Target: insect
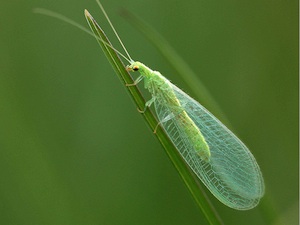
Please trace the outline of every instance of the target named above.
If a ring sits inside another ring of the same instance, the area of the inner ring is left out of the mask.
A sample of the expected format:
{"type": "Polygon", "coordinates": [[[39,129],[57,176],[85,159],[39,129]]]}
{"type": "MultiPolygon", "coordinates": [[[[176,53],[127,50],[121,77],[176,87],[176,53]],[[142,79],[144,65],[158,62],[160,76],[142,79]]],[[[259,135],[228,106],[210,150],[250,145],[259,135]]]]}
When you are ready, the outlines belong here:
{"type": "MultiPolygon", "coordinates": [[[[126,71],[139,72],[140,75],[133,84],[127,84],[127,86],[138,85],[143,79],[145,88],[150,92],[152,98],[146,102],[143,112],[153,104],[159,122],[155,130],[161,126],[181,155],[185,161],[196,175],[204,184],[216,198],[229,207],[240,210],[246,210],[255,207],[259,202],[264,193],[264,181],[259,167],[254,157],[249,150],[240,139],[236,137],[233,133],[205,108],[199,103],[173,84],[158,71],[154,71],[141,62],[132,60],[126,49],[100,2],[96,0],[119,41],[125,52],[127,57],[123,55],[109,44],[103,41],[105,45],[111,48],[128,61],[130,63],[126,67],[126,71]]],[[[85,14],[86,18],[96,22],[86,9],[85,14]]]]}
{"type": "MultiPolygon", "coordinates": [[[[126,53],[127,57],[117,52],[130,63],[126,68],[128,71],[139,72],[140,76],[133,83],[126,86],[138,85],[143,79],[145,88],[149,91],[152,97],[145,105],[143,112],[153,104],[154,106],[159,123],[164,130],[175,146],[185,161],[197,176],[217,199],[226,205],[232,208],[242,210],[250,209],[256,206],[264,193],[264,181],[258,165],[254,157],[246,146],[224,125],[206,109],[199,103],[193,99],[173,84],[158,71],[154,71],[141,62],[135,61],[131,58],[109,19],[102,5],[97,1],[112,28],[126,53]]],[[[95,21],[89,13],[85,10],[85,16],[90,18],[95,21]]],[[[108,46],[114,49],[109,44],[105,43],[108,46]]]]}

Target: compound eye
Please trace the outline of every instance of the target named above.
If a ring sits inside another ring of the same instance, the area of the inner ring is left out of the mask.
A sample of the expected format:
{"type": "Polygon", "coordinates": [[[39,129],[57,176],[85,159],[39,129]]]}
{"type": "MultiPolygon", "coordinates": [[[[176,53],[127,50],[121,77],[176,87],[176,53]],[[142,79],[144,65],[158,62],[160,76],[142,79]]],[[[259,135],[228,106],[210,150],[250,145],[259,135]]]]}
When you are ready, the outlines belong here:
{"type": "Polygon", "coordinates": [[[138,71],[139,69],[139,67],[138,66],[134,66],[132,69],[135,71],[138,71]]]}

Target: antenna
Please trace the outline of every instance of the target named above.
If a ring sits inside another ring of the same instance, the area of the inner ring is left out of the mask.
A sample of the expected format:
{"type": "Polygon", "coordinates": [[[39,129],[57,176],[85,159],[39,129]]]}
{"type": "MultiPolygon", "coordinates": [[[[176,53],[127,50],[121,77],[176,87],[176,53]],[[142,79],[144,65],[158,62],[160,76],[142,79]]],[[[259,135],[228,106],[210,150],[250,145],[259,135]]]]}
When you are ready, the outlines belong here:
{"type": "MultiPolygon", "coordinates": [[[[112,49],[127,61],[131,64],[133,62],[134,62],[130,57],[128,54],[129,59],[121,53],[121,52],[116,49],[110,44],[104,41],[100,36],[96,36],[95,32],[94,34],[91,35],[95,37],[95,38],[103,43],[103,44],[112,49]]],[[[89,26],[90,26],[91,30],[93,30],[92,26],[93,26],[97,29],[99,29],[103,32],[101,28],[95,20],[88,11],[88,10],[85,9],[84,12],[85,16],[89,26]],[[89,20],[91,20],[92,24],[91,24],[89,20]]]]}
{"type": "Polygon", "coordinates": [[[110,20],[104,8],[100,2],[100,0],[96,0],[96,1],[104,15],[105,16],[113,31],[120,43],[126,54],[127,55],[131,62],[131,64],[134,60],[133,61],[130,55],[125,47],[118,34],[110,20]]]}
{"type": "MultiPolygon", "coordinates": [[[[90,35],[94,37],[105,45],[111,48],[123,58],[130,63],[132,63],[133,60],[130,58],[130,60],[116,49],[96,35],[81,25],[65,16],[60,14],[46,9],[40,8],[36,8],[32,11],[35,13],[38,13],[44,15],[45,15],[56,18],[67,23],[72,25],[80,29],[90,35]]],[[[87,10],[85,10],[85,14],[88,18],[89,16],[95,23],[95,21],[92,16],[91,16],[87,10]]],[[[90,25],[89,22],[88,24],[90,25]]],[[[98,25],[97,22],[96,24],[98,25]]]]}

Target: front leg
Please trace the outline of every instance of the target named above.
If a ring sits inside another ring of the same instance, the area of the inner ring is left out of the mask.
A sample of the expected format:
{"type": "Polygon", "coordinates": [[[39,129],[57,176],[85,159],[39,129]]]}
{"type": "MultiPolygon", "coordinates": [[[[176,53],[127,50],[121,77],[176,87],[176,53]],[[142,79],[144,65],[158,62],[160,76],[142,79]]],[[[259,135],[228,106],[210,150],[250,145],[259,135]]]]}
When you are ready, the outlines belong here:
{"type": "Polygon", "coordinates": [[[135,83],[130,84],[126,84],[127,88],[129,86],[134,86],[138,84],[144,77],[141,75],[133,82],[135,83]]]}

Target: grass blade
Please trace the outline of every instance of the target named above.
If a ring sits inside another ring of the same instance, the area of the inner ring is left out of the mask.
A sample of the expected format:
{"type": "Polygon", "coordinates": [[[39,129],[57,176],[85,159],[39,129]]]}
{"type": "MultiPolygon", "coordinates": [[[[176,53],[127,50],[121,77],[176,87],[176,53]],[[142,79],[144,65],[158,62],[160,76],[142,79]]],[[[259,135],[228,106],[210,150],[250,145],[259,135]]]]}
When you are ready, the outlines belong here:
{"type": "MultiPolygon", "coordinates": [[[[165,149],[169,157],[180,174],[202,212],[210,225],[216,225],[223,224],[217,213],[204,192],[198,182],[199,181],[193,173],[185,163],[172,143],[162,129],[157,129],[156,136],[161,143],[165,149]]],[[[108,59],[123,84],[132,84],[133,80],[126,70],[124,65],[116,52],[111,48],[107,45],[111,45],[111,44],[103,31],[86,9],[85,14],[87,21],[89,25],[104,53],[108,59]]],[[[140,92],[136,86],[132,86],[127,88],[127,90],[139,109],[143,109],[145,105],[145,101],[140,92]]],[[[158,122],[151,110],[147,110],[143,115],[151,130],[154,130],[158,122]]]]}

